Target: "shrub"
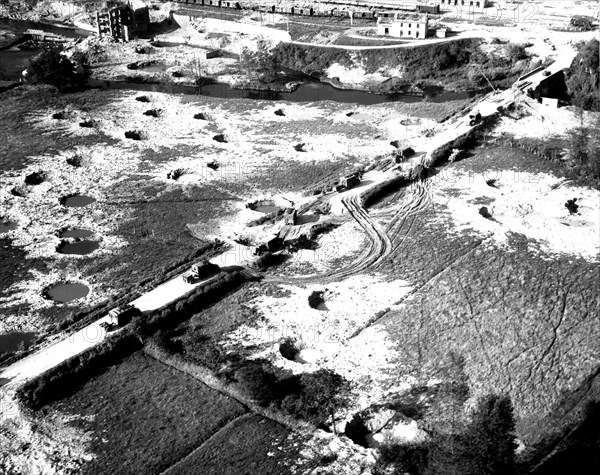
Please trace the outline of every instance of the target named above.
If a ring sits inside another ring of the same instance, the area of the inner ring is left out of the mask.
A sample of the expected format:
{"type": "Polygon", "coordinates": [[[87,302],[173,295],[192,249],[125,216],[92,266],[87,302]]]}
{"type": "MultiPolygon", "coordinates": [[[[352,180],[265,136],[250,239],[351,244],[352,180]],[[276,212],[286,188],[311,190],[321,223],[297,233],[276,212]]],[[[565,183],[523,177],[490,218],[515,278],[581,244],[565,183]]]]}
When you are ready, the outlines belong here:
{"type": "Polygon", "coordinates": [[[263,363],[259,361],[250,361],[236,371],[235,376],[243,391],[253,399],[261,406],[267,406],[275,399],[275,387],[277,380],[274,374],[269,370],[265,368],[263,363]]]}
{"type": "Polygon", "coordinates": [[[177,180],[182,176],[185,174],[185,170],[181,168],[177,168],[179,169],[172,170],[167,173],[167,177],[168,179],[177,180]]]}
{"type": "Polygon", "coordinates": [[[600,126],[600,115],[593,123],[586,127],[577,127],[567,132],[570,138],[570,154],[574,171],[581,177],[585,178],[600,179],[600,137],[597,132],[600,126]]]}
{"type": "Polygon", "coordinates": [[[488,219],[492,219],[492,216],[487,207],[484,206],[479,209],[479,214],[485,218],[488,219]]]}
{"type": "Polygon", "coordinates": [[[296,341],[293,339],[288,337],[282,341],[279,345],[279,350],[282,356],[290,361],[294,361],[299,351],[296,345],[296,341]]]}
{"type": "Polygon", "coordinates": [[[324,291],[314,291],[309,295],[308,299],[308,303],[310,307],[314,309],[318,309],[320,305],[324,304],[324,291]]]}
{"type": "Polygon", "coordinates": [[[581,31],[588,31],[593,29],[593,18],[585,16],[579,15],[575,15],[577,16],[572,17],[570,21],[571,25],[577,28],[581,31]]]}
{"type": "Polygon", "coordinates": [[[28,73],[28,79],[34,84],[39,83],[48,84],[55,87],[60,90],[64,90],[70,88],[81,88],[86,84],[91,72],[87,57],[84,53],[78,52],[74,53],[70,59],[63,55],[61,48],[51,48],[44,51],[36,58],[31,62],[27,69],[28,73]]]}
{"type": "Polygon", "coordinates": [[[565,206],[568,210],[570,214],[576,214],[579,206],[576,204],[577,198],[573,198],[575,199],[569,199],[565,204],[565,206]]]}
{"type": "Polygon", "coordinates": [[[35,172],[30,174],[25,177],[25,183],[28,185],[38,185],[44,182],[46,178],[46,176],[45,172],[41,171],[39,172],[35,172]]]}

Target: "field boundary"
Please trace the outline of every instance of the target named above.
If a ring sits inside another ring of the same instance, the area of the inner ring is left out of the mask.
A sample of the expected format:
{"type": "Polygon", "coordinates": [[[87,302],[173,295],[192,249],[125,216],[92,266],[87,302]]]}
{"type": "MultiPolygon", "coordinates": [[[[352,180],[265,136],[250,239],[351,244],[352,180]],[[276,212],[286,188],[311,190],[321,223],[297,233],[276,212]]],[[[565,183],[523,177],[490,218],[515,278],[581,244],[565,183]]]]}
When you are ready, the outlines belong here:
{"type": "Polygon", "coordinates": [[[251,412],[247,412],[229,421],[209,436],[204,440],[196,447],[192,451],[176,462],[164,470],[159,473],[159,475],[167,475],[179,465],[184,462],[189,458],[193,456],[196,452],[200,450],[213,438],[221,432],[228,429],[235,424],[238,420],[248,419],[256,415],[251,412]]]}
{"type": "Polygon", "coordinates": [[[316,427],[305,421],[300,421],[272,410],[260,406],[230,384],[224,383],[207,368],[195,363],[193,363],[170,353],[153,343],[148,343],[142,350],[145,354],[163,364],[169,366],[190,376],[198,380],[210,388],[224,395],[234,399],[255,414],[263,417],[279,424],[293,431],[298,432],[308,429],[312,431],[316,431],[316,427]]]}

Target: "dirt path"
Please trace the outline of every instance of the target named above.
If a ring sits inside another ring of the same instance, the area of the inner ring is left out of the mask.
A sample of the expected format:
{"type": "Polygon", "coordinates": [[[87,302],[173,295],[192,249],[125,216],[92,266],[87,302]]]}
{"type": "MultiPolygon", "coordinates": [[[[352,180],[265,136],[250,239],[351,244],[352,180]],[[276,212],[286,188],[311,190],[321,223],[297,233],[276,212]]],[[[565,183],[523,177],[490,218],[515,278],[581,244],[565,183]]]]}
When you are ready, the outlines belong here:
{"type": "MultiPolygon", "coordinates": [[[[108,322],[108,317],[104,316],[69,336],[53,343],[14,363],[0,371],[0,380],[9,380],[5,386],[15,388],[26,381],[37,376],[70,358],[77,355],[102,342],[106,338],[107,332],[100,324],[108,322]]],[[[193,284],[186,283],[179,275],[162,284],[131,302],[131,304],[143,312],[149,312],[162,307],[182,297],[195,288],[209,281],[213,276],[193,284]]],[[[220,264],[223,257],[227,252],[212,259],[214,263],[220,264]]]]}

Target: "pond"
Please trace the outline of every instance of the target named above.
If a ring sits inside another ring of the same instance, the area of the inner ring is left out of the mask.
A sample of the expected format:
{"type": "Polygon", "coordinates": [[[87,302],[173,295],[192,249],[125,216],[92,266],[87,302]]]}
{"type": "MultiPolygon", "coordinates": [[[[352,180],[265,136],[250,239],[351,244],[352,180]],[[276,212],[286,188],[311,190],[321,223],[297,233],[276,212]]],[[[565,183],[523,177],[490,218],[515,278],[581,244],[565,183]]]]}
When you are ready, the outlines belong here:
{"type": "Polygon", "coordinates": [[[252,208],[253,209],[259,212],[267,214],[277,214],[280,210],[282,208],[272,205],[257,205],[252,208]]]}
{"type": "Polygon", "coordinates": [[[31,345],[36,339],[36,334],[32,332],[12,332],[0,335],[0,354],[13,352],[22,348],[24,349],[31,345]]]}
{"type": "Polygon", "coordinates": [[[20,50],[16,47],[4,51],[0,51],[0,79],[7,80],[19,80],[22,76],[23,70],[27,68],[31,59],[32,59],[39,54],[39,50],[20,50]]]}
{"type": "Polygon", "coordinates": [[[432,102],[437,103],[470,98],[479,95],[482,91],[454,92],[446,91],[441,88],[424,88],[425,96],[410,95],[401,93],[387,94],[378,94],[357,90],[339,89],[327,83],[319,82],[310,77],[310,82],[302,84],[293,92],[283,92],[263,90],[243,89],[236,89],[227,84],[221,83],[210,84],[199,87],[168,84],[170,85],[116,81],[90,80],[89,85],[95,88],[152,92],[168,92],[228,99],[243,99],[277,101],[304,102],[309,102],[330,100],[336,102],[366,105],[371,105],[392,102],[414,103],[422,102],[424,98],[432,102]]]}
{"type": "Polygon", "coordinates": [[[60,238],[87,238],[93,236],[93,231],[81,228],[69,228],[71,229],[66,229],[60,232],[59,235],[60,238]]]}
{"type": "Polygon", "coordinates": [[[60,199],[61,204],[67,207],[83,207],[95,202],[96,200],[95,198],[85,195],[70,195],[60,199]]]}
{"type": "Polygon", "coordinates": [[[9,221],[5,222],[0,222],[0,234],[5,233],[9,231],[14,230],[18,228],[18,223],[9,221]]]}
{"type": "MultiPolygon", "coordinates": [[[[0,79],[11,80],[17,80],[21,78],[22,71],[28,67],[29,61],[39,53],[41,49],[24,49],[22,50],[17,47],[13,47],[5,50],[0,50],[0,79]]],[[[21,38],[27,29],[40,29],[52,33],[71,38],[77,38],[89,36],[91,33],[84,30],[56,26],[38,22],[15,20],[0,18],[0,30],[2,31],[14,33],[14,40],[21,38]]]]}
{"type": "Polygon", "coordinates": [[[46,293],[49,298],[57,302],[67,302],[87,296],[89,292],[89,289],[86,285],[78,283],[62,283],[54,286],[46,290],[46,293]]]}
{"type": "Polygon", "coordinates": [[[84,255],[89,254],[93,252],[99,248],[100,244],[98,241],[82,240],[71,242],[62,242],[57,248],[57,252],[61,254],[80,255],[84,255]]]}
{"type": "MultiPolygon", "coordinates": [[[[401,102],[408,103],[419,102],[423,101],[423,96],[409,95],[400,93],[388,94],[376,94],[364,91],[343,89],[339,89],[329,84],[321,82],[308,82],[300,85],[294,92],[263,91],[244,89],[235,89],[228,85],[219,83],[201,86],[198,93],[205,96],[223,98],[267,100],[298,102],[312,102],[329,100],[336,102],[369,105],[391,102],[401,102]]],[[[471,98],[479,93],[476,92],[443,92],[431,89],[425,91],[425,97],[434,102],[444,102],[452,100],[471,98]]]]}

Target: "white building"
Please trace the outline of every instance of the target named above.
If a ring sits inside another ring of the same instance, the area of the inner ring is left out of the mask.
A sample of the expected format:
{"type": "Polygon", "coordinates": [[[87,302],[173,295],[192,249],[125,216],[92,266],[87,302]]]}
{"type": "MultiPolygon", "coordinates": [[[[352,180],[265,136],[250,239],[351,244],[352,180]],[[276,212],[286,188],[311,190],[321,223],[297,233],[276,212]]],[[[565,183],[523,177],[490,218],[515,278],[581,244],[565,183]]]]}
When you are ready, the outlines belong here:
{"type": "Polygon", "coordinates": [[[377,31],[380,36],[390,36],[400,38],[405,38],[422,39],[427,37],[428,27],[428,16],[410,15],[401,15],[397,13],[391,21],[385,21],[378,17],[377,31]]]}

